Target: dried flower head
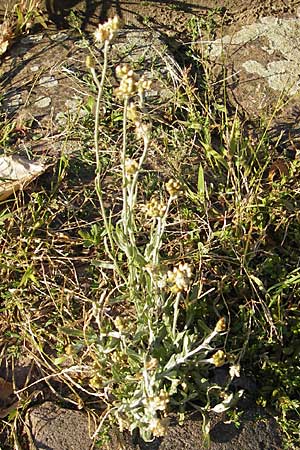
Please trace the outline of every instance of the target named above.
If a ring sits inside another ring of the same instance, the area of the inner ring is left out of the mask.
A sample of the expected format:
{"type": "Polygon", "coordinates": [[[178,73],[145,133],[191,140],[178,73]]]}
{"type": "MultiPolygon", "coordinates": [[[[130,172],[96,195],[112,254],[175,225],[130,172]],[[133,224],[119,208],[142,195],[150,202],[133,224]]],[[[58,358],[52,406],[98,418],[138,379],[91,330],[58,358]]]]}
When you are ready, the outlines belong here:
{"type": "Polygon", "coordinates": [[[171,292],[176,293],[189,290],[188,289],[190,284],[190,280],[192,275],[192,271],[190,266],[186,263],[181,263],[178,267],[174,267],[172,271],[168,271],[168,276],[167,280],[170,287],[171,292]]]}
{"type": "Polygon", "coordinates": [[[152,433],[154,437],[158,437],[163,436],[166,434],[168,427],[169,423],[169,419],[165,418],[161,419],[157,418],[152,418],[149,424],[149,429],[151,433],[152,433]]]}
{"type": "Polygon", "coordinates": [[[130,67],[127,63],[122,65],[118,65],[116,68],[116,76],[121,79],[120,80],[120,85],[115,91],[116,96],[121,97],[128,97],[132,95],[136,94],[138,87],[138,77],[130,67]]]}
{"type": "Polygon", "coordinates": [[[138,170],[138,163],[136,160],[130,159],[129,158],[125,160],[125,171],[127,176],[130,176],[135,174],[138,170]]]}
{"type": "Polygon", "coordinates": [[[167,267],[162,264],[154,265],[150,263],[148,263],[145,267],[145,269],[150,275],[154,284],[155,284],[157,288],[162,289],[166,288],[167,282],[167,267]]]}
{"type": "Polygon", "coordinates": [[[159,395],[155,396],[147,397],[143,402],[147,407],[150,411],[156,411],[160,410],[161,411],[165,411],[167,408],[169,401],[170,401],[168,393],[162,390],[161,390],[159,395]]]}
{"type": "Polygon", "coordinates": [[[150,360],[146,362],[145,366],[146,370],[150,371],[155,370],[158,366],[158,359],[154,358],[151,358],[150,360]]]}
{"type": "Polygon", "coordinates": [[[120,19],[119,16],[115,15],[114,17],[109,19],[108,21],[109,25],[113,31],[117,31],[121,28],[122,24],[120,19]]]}
{"type": "Polygon", "coordinates": [[[149,217],[156,218],[163,217],[166,210],[166,205],[162,202],[156,197],[155,196],[150,199],[150,200],[145,206],[144,208],[146,212],[146,213],[149,217]]]}
{"type": "Polygon", "coordinates": [[[240,366],[239,364],[235,364],[231,366],[230,365],[229,372],[230,376],[232,379],[236,377],[240,377],[240,366]]]}
{"type": "Polygon", "coordinates": [[[141,94],[142,93],[145,91],[150,90],[152,85],[152,81],[148,79],[147,80],[143,74],[142,78],[141,76],[138,83],[138,90],[141,94]]]}
{"type": "Polygon", "coordinates": [[[222,332],[226,331],[226,321],[224,317],[223,317],[219,319],[215,327],[215,331],[219,333],[222,332]]]}
{"type": "Polygon", "coordinates": [[[109,18],[108,21],[103,24],[99,24],[94,34],[95,41],[101,44],[102,44],[107,41],[110,42],[114,36],[116,32],[120,29],[121,23],[121,22],[118,16],[113,17],[115,18],[109,18]]]}
{"type": "Polygon", "coordinates": [[[116,71],[116,75],[118,78],[122,78],[124,76],[128,75],[129,71],[130,72],[134,73],[133,72],[129,65],[130,64],[124,63],[126,64],[118,65],[115,70],[116,71]]]}
{"type": "Polygon", "coordinates": [[[216,367],[220,367],[224,365],[226,357],[226,356],[223,350],[219,350],[212,356],[211,361],[216,367]]]}
{"type": "Polygon", "coordinates": [[[127,115],[128,119],[132,121],[133,122],[137,122],[138,120],[138,116],[139,114],[136,108],[136,106],[132,101],[128,106],[127,111],[127,115]]]}
{"type": "Polygon", "coordinates": [[[138,139],[148,139],[150,138],[151,130],[152,127],[150,123],[147,123],[136,121],[135,126],[136,124],[136,135],[138,139]]]}
{"type": "Polygon", "coordinates": [[[116,327],[120,332],[124,330],[124,322],[120,316],[117,316],[114,321],[114,323],[116,327]]]}
{"type": "Polygon", "coordinates": [[[174,198],[177,198],[183,192],[181,188],[181,185],[177,180],[171,179],[166,183],[166,189],[170,196],[174,198]]]}
{"type": "Polygon", "coordinates": [[[98,42],[102,44],[106,41],[108,41],[112,39],[113,35],[111,31],[106,27],[103,25],[99,24],[98,27],[94,33],[94,37],[96,42],[98,42]]]}
{"type": "Polygon", "coordinates": [[[71,356],[75,353],[73,348],[71,344],[68,344],[65,348],[65,353],[67,356],[71,356]]]}
{"type": "Polygon", "coordinates": [[[127,418],[124,414],[118,412],[116,415],[117,417],[119,428],[119,429],[121,433],[125,430],[129,429],[130,427],[130,423],[127,418]]]}
{"type": "Polygon", "coordinates": [[[143,93],[145,90],[150,88],[151,82],[145,79],[144,76],[140,77],[132,70],[128,64],[124,64],[116,67],[116,75],[120,80],[120,85],[115,91],[115,95],[119,97],[127,97],[132,96],[138,93],[143,93]]]}
{"type": "Polygon", "coordinates": [[[87,69],[91,69],[95,67],[95,63],[94,59],[91,55],[87,55],[86,60],[86,65],[87,69]]]}

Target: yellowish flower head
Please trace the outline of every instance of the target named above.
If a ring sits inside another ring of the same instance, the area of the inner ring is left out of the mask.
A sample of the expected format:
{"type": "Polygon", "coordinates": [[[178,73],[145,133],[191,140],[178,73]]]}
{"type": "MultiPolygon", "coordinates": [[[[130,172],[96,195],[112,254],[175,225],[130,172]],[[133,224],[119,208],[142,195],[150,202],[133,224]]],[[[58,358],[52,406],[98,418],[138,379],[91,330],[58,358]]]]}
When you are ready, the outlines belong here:
{"type": "Polygon", "coordinates": [[[166,418],[161,419],[157,418],[153,418],[150,422],[149,425],[149,429],[151,433],[152,433],[154,437],[158,437],[163,436],[166,434],[168,428],[169,422],[170,421],[166,418]]]}
{"type": "Polygon", "coordinates": [[[94,38],[96,42],[102,44],[107,41],[108,42],[110,42],[114,36],[116,32],[120,29],[121,23],[121,22],[118,16],[113,17],[115,18],[109,18],[108,21],[103,24],[99,24],[97,28],[94,33],[94,38]]]}
{"type": "Polygon", "coordinates": [[[150,123],[147,123],[136,121],[135,126],[136,124],[136,135],[138,139],[142,139],[147,138],[145,139],[150,139],[151,132],[151,128],[152,128],[150,123]]]}
{"type": "Polygon", "coordinates": [[[115,95],[119,97],[129,97],[137,94],[138,93],[143,93],[147,89],[149,89],[151,85],[151,81],[144,78],[144,76],[139,77],[139,75],[134,72],[127,63],[116,67],[116,75],[120,80],[120,85],[115,91],[115,95]]]}
{"type": "Polygon", "coordinates": [[[223,350],[218,350],[212,357],[212,362],[216,367],[220,367],[224,365],[226,357],[226,356],[223,350]]]}
{"type": "Polygon", "coordinates": [[[124,330],[124,322],[120,316],[117,316],[114,321],[114,323],[116,327],[120,332],[124,330]]]}
{"type": "Polygon", "coordinates": [[[161,390],[159,395],[146,398],[143,403],[145,404],[150,411],[165,411],[167,408],[169,401],[170,401],[168,393],[162,390],[161,390]]]}
{"type": "Polygon", "coordinates": [[[223,317],[219,319],[215,327],[215,331],[219,333],[222,332],[226,331],[226,321],[224,317],[223,317]]]}
{"type": "Polygon", "coordinates": [[[138,170],[138,163],[136,160],[130,159],[129,158],[125,160],[125,171],[127,176],[130,176],[135,174],[138,170]]]}
{"type": "Polygon", "coordinates": [[[136,110],[136,106],[132,101],[128,106],[127,111],[127,115],[128,119],[132,121],[133,122],[137,122],[138,120],[138,114],[139,116],[137,109],[136,110]]]}
{"type": "Polygon", "coordinates": [[[177,198],[181,193],[182,195],[182,191],[180,183],[177,180],[171,179],[166,183],[166,189],[170,196],[174,198],[177,198]]]}
{"type": "Polygon", "coordinates": [[[190,266],[186,263],[180,263],[178,267],[174,267],[172,271],[168,271],[168,276],[167,280],[170,287],[171,292],[176,293],[182,292],[183,291],[187,291],[189,287],[192,274],[192,270],[190,266]]]}
{"type": "Polygon", "coordinates": [[[241,369],[239,364],[235,364],[231,366],[229,370],[230,377],[232,378],[236,377],[240,377],[240,369],[241,369]]]}
{"type": "Polygon", "coordinates": [[[146,362],[145,366],[146,370],[150,371],[154,370],[158,367],[158,363],[159,363],[157,359],[155,358],[151,358],[150,360],[146,362]]]}
{"type": "Polygon", "coordinates": [[[166,210],[166,205],[162,202],[156,197],[152,197],[149,202],[145,205],[145,209],[146,213],[149,217],[156,218],[163,217],[166,210]]]}

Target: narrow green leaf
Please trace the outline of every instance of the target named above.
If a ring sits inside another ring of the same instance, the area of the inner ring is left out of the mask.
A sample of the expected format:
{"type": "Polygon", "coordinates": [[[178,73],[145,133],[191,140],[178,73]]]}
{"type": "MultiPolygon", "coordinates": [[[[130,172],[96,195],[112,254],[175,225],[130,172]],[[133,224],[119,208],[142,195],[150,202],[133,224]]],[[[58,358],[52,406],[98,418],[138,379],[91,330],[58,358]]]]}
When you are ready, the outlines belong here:
{"type": "Polygon", "coordinates": [[[198,170],[198,180],[197,185],[198,195],[200,196],[203,201],[205,197],[205,183],[203,166],[200,163],[198,170]]]}

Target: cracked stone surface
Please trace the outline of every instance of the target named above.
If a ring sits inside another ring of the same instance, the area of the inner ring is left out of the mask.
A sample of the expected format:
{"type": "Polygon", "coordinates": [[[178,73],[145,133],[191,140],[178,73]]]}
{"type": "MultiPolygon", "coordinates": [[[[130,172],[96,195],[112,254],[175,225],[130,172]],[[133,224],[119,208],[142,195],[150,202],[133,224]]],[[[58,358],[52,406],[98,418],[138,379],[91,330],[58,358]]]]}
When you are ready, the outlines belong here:
{"type": "Polygon", "coordinates": [[[221,66],[226,65],[228,80],[228,87],[236,104],[246,111],[250,116],[269,115],[278,107],[278,102],[289,99],[296,109],[300,104],[300,80],[300,21],[298,17],[290,18],[264,17],[257,22],[243,27],[239,30],[214,41],[208,48],[209,58],[221,66]]]}

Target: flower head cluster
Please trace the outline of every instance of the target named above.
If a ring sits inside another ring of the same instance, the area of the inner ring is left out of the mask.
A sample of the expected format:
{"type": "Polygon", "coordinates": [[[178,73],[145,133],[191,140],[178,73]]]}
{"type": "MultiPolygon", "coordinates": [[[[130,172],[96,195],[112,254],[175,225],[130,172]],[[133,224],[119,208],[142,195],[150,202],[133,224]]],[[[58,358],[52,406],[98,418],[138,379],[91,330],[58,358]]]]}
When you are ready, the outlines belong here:
{"type": "Polygon", "coordinates": [[[220,367],[224,365],[226,357],[226,356],[223,350],[219,350],[212,356],[211,361],[216,367],[220,367]]]}
{"type": "Polygon", "coordinates": [[[151,371],[155,370],[156,369],[157,369],[159,363],[158,359],[154,358],[151,358],[150,360],[146,362],[145,366],[146,370],[151,371]]]}
{"type": "Polygon", "coordinates": [[[180,183],[177,180],[171,179],[166,183],[166,189],[170,196],[174,198],[177,198],[181,193],[182,195],[182,191],[180,183]]]}
{"type": "Polygon", "coordinates": [[[149,123],[142,122],[136,121],[135,124],[136,128],[135,132],[138,139],[150,139],[151,131],[151,124],[149,123]]]}
{"type": "Polygon", "coordinates": [[[137,108],[135,104],[136,103],[130,102],[127,108],[127,118],[134,123],[135,127],[135,133],[138,139],[150,139],[151,131],[152,126],[150,122],[142,122],[142,119],[141,114],[137,109],[137,108]]]}
{"type": "Polygon", "coordinates": [[[135,123],[138,121],[139,117],[139,112],[137,110],[135,103],[131,102],[130,102],[127,108],[127,115],[128,119],[135,123]]]}
{"type": "Polygon", "coordinates": [[[215,327],[215,331],[218,333],[226,331],[226,321],[224,317],[223,317],[219,319],[215,327]]]}
{"type": "Polygon", "coordinates": [[[124,330],[124,322],[120,316],[117,316],[114,321],[114,323],[117,329],[121,332],[124,330]]]}
{"type": "Polygon", "coordinates": [[[135,160],[128,158],[125,161],[125,172],[127,176],[130,176],[135,174],[138,170],[138,162],[135,160]]]}
{"type": "Polygon", "coordinates": [[[230,376],[232,379],[236,377],[240,377],[240,369],[241,369],[239,364],[235,364],[230,367],[229,372],[230,376]]]}
{"type": "Polygon", "coordinates": [[[116,66],[116,75],[120,80],[120,85],[115,91],[116,96],[121,97],[129,97],[138,93],[142,93],[151,87],[151,80],[146,80],[144,76],[139,77],[130,67],[127,63],[123,65],[116,66]]]}
{"type": "Polygon", "coordinates": [[[190,266],[186,263],[181,263],[178,267],[174,267],[172,271],[168,271],[167,278],[168,283],[170,287],[171,292],[176,293],[182,292],[183,291],[187,291],[190,284],[190,280],[192,275],[192,271],[190,266]]]}
{"type": "Polygon", "coordinates": [[[144,401],[144,403],[150,411],[156,411],[160,410],[161,411],[165,411],[169,402],[169,394],[161,389],[159,395],[146,398],[144,401]]]}
{"type": "Polygon", "coordinates": [[[107,19],[109,20],[103,24],[99,24],[98,27],[94,33],[94,37],[96,42],[103,44],[105,41],[110,42],[114,36],[116,32],[120,29],[121,23],[121,22],[118,16],[116,16],[112,18],[107,19]]]}
{"type": "Polygon", "coordinates": [[[154,284],[158,289],[162,289],[166,288],[167,284],[167,266],[160,264],[154,265],[150,263],[149,263],[145,266],[145,270],[149,273],[154,284]]]}
{"type": "Polygon", "coordinates": [[[160,419],[156,417],[153,417],[150,422],[149,425],[149,430],[153,435],[154,437],[158,437],[163,436],[166,434],[168,427],[169,423],[169,419],[167,418],[160,419]]]}
{"type": "Polygon", "coordinates": [[[156,218],[163,217],[166,210],[166,205],[162,202],[156,197],[152,197],[149,202],[148,201],[144,208],[146,212],[146,213],[149,217],[156,218]]]}

